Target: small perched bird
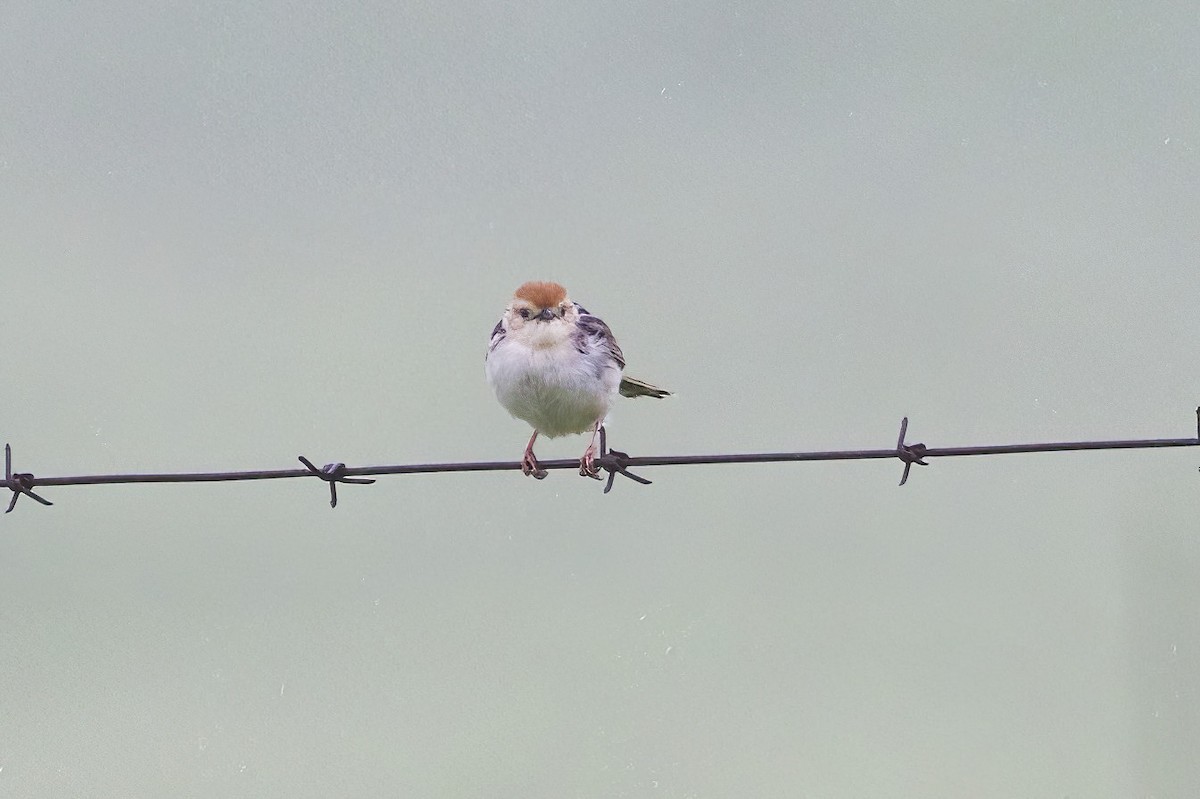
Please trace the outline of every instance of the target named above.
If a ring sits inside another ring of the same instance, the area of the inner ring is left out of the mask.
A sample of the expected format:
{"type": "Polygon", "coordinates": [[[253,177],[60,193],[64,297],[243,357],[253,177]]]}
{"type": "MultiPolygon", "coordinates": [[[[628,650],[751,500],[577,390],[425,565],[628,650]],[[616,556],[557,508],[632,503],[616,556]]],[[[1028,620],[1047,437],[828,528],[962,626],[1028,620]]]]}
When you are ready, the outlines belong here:
{"type": "Polygon", "coordinates": [[[542,480],[547,474],[538,464],[532,448],[539,435],[551,437],[589,432],[593,435],[580,461],[580,475],[600,479],[595,463],[597,435],[617,394],[628,397],[648,396],[658,398],[669,396],[670,392],[621,374],[626,361],[608,325],[570,299],[564,287],[554,282],[528,282],[520,286],[491,334],[485,361],[486,376],[500,403],[515,417],[528,422],[534,430],[522,457],[522,473],[542,480]]]}

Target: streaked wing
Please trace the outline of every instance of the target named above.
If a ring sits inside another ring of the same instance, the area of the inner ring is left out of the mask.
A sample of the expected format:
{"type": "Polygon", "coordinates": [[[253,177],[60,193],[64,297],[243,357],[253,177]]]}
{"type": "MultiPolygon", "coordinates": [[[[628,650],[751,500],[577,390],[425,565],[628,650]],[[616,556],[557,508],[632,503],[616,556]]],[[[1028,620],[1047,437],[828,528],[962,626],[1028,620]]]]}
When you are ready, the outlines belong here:
{"type": "Polygon", "coordinates": [[[625,397],[634,398],[641,396],[647,396],[655,398],[662,398],[671,395],[671,392],[657,387],[632,377],[623,376],[619,388],[620,394],[625,397]]]}
{"type": "Polygon", "coordinates": [[[582,354],[586,354],[592,348],[602,348],[617,364],[619,368],[623,369],[625,365],[623,354],[614,337],[609,327],[598,317],[584,313],[581,308],[581,314],[578,319],[574,333],[574,342],[577,350],[582,354]]]}
{"type": "Polygon", "coordinates": [[[488,354],[492,352],[498,344],[507,335],[503,325],[503,319],[497,323],[492,332],[487,352],[485,355],[485,361],[488,354]]]}

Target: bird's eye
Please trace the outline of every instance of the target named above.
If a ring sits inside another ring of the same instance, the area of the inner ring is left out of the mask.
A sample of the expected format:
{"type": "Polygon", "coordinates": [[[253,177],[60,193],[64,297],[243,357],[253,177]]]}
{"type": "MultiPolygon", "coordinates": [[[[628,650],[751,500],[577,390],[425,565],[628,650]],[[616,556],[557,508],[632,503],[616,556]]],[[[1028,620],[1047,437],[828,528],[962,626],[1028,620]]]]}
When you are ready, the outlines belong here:
{"type": "Polygon", "coordinates": [[[530,313],[529,309],[525,308],[521,308],[518,312],[519,316],[520,316],[524,319],[528,319],[530,317],[530,313]]]}

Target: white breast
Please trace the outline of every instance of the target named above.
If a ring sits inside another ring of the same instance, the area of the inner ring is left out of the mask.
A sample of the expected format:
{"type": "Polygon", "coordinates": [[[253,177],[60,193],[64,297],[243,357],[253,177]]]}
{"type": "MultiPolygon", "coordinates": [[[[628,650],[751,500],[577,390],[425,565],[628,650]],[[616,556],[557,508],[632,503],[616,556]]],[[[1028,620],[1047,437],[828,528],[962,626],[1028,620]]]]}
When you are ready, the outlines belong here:
{"type": "Polygon", "coordinates": [[[606,416],[619,388],[621,370],[611,358],[598,350],[581,354],[568,339],[547,347],[532,347],[509,336],[497,344],[486,359],[486,373],[500,403],[515,417],[527,422],[543,435],[552,437],[589,431],[596,422],[606,416]]]}

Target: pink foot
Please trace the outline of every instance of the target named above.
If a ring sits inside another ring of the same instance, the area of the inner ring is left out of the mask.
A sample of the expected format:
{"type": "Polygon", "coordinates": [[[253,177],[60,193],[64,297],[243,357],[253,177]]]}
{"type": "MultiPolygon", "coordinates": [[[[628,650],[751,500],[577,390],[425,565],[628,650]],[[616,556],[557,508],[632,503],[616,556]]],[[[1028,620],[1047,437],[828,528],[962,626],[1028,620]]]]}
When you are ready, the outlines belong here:
{"type": "Polygon", "coordinates": [[[596,439],[600,429],[603,424],[603,419],[598,419],[593,426],[592,436],[587,449],[586,449],[580,462],[580,475],[600,480],[599,470],[594,463],[597,452],[596,439]]]}
{"type": "Polygon", "coordinates": [[[535,430],[524,452],[523,457],[521,462],[523,475],[532,476],[539,480],[543,479],[548,476],[548,472],[540,468],[533,451],[533,445],[539,433],[535,430]]]}
{"type": "Polygon", "coordinates": [[[597,450],[593,442],[585,451],[580,463],[580,475],[600,480],[599,470],[594,463],[597,450]]]}
{"type": "Polygon", "coordinates": [[[532,452],[527,452],[522,460],[522,472],[527,476],[531,476],[540,480],[545,478],[549,473],[545,470],[541,469],[535,457],[532,452]]]}

